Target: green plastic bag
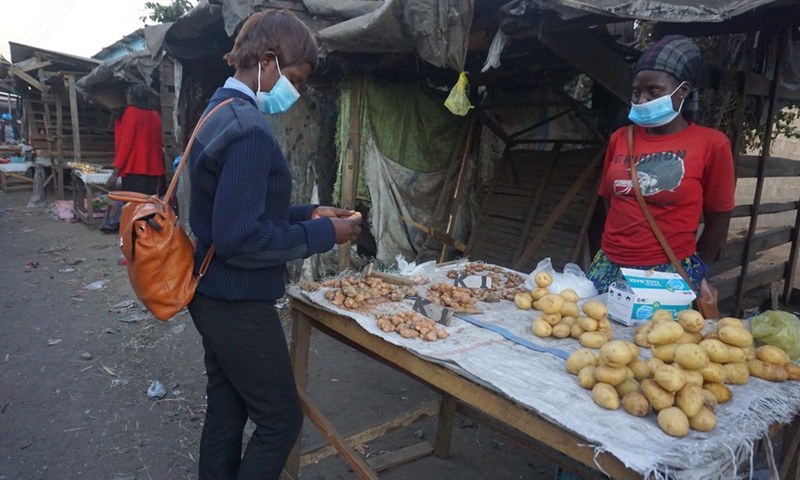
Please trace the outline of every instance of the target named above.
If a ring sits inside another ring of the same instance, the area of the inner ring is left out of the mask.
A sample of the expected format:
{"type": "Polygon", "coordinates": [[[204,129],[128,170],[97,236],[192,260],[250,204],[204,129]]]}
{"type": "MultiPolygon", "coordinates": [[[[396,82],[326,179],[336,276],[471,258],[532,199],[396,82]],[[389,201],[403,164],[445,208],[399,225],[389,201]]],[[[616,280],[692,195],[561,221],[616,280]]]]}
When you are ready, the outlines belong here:
{"type": "Polygon", "coordinates": [[[796,316],[787,312],[769,310],[753,319],[751,328],[753,337],[758,340],[764,343],[779,347],[786,352],[793,361],[800,361],[800,319],[796,316]]]}
{"type": "Polygon", "coordinates": [[[468,81],[465,72],[461,72],[456,84],[452,89],[444,104],[454,115],[465,116],[473,106],[468,99],[467,91],[468,81]]]}

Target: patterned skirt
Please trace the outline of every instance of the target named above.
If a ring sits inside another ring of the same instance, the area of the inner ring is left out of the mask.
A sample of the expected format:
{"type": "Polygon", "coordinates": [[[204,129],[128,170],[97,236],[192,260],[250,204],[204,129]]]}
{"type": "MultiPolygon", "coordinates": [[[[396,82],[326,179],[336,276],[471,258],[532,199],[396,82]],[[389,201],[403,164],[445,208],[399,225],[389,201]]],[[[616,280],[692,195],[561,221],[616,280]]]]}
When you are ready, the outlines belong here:
{"type": "MultiPolygon", "coordinates": [[[[587,276],[594,284],[599,293],[606,293],[610,285],[615,282],[624,278],[619,268],[631,268],[641,270],[651,270],[659,272],[669,272],[676,273],[674,266],[670,263],[651,266],[627,266],[614,263],[607,256],[602,249],[597,252],[590,266],[587,276]]],[[[698,291],[700,282],[705,276],[708,270],[707,264],[696,254],[679,261],[693,283],[693,290],[698,291]]]]}

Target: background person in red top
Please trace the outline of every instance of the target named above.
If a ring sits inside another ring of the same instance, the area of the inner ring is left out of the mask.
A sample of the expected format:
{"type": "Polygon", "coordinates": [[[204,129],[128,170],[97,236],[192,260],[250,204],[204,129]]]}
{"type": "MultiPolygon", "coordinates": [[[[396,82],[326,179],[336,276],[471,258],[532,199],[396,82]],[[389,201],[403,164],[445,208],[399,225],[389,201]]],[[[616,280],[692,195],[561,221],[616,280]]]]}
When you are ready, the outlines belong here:
{"type": "Polygon", "coordinates": [[[588,276],[602,294],[612,283],[622,278],[620,267],[675,272],[674,268],[648,223],[636,199],[631,180],[630,161],[636,162],[642,192],[651,211],[671,247],[697,289],[707,270],[706,262],[715,260],[726,240],[731,211],[734,206],[735,177],[730,143],[724,133],[692,123],[697,107],[697,92],[693,88],[700,76],[701,66],[700,50],[694,42],[682,36],[666,36],[641,55],[635,70],[630,118],[635,123],[633,160],[629,152],[626,126],[612,134],[607,150],[599,195],[604,197],[607,214],[600,249],[589,268],[588,276]],[[703,235],[696,239],[701,213],[704,221],[703,235]]]}
{"type": "Polygon", "coordinates": [[[142,193],[150,195],[161,194],[165,172],[161,120],[159,114],[150,106],[148,89],[143,85],[135,84],[127,91],[127,106],[120,117],[115,122],[115,149],[114,172],[107,182],[108,188],[113,188],[116,184],[118,176],[122,178],[122,190],[142,193]]]}

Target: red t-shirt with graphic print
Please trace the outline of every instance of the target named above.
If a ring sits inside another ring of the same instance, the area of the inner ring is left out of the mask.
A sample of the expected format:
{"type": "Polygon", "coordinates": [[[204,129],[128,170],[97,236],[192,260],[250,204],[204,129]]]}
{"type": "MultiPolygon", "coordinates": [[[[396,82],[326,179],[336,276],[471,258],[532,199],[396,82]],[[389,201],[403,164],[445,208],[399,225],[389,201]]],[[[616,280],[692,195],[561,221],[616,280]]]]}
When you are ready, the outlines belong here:
{"type": "MultiPolygon", "coordinates": [[[[641,190],[653,215],[679,260],[690,256],[696,252],[696,235],[702,211],[727,212],[734,208],[735,175],[730,142],[722,132],[691,123],[686,129],[670,135],[649,135],[643,127],[634,128],[634,152],[641,190]]],[[[669,263],[668,258],[642,212],[632,187],[626,126],[612,134],[605,158],[602,182],[599,191],[600,196],[610,198],[610,210],[607,217],[601,243],[602,249],[613,263],[629,266],[649,266],[669,263]]]]}

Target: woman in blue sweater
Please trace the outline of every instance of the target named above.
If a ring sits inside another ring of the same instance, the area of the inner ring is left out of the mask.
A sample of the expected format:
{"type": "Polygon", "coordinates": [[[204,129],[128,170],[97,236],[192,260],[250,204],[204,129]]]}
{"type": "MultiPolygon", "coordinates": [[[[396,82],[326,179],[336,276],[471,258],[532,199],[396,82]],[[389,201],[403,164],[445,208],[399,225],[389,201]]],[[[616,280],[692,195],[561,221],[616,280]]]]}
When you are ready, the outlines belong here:
{"type": "Polygon", "coordinates": [[[205,354],[208,405],[200,446],[200,479],[278,479],[300,430],[302,415],[282,326],[274,304],[284,293],[285,262],[330,250],[336,244],[356,240],[360,232],[361,218],[349,219],[352,211],[313,205],[290,206],[292,182],[288,166],[265,115],[285,112],[300,96],[297,91],[317,65],[317,46],[310,30],[291,12],[265,11],[252,15],[243,25],[231,52],[224,57],[237,71],[212,97],[205,113],[225,100],[234,99],[211,117],[198,134],[189,159],[191,178],[191,198],[190,225],[197,238],[195,261],[197,269],[213,243],[216,251],[188,309],[202,337],[205,354]],[[242,435],[248,416],[257,426],[242,457],[242,435]]]}

